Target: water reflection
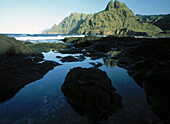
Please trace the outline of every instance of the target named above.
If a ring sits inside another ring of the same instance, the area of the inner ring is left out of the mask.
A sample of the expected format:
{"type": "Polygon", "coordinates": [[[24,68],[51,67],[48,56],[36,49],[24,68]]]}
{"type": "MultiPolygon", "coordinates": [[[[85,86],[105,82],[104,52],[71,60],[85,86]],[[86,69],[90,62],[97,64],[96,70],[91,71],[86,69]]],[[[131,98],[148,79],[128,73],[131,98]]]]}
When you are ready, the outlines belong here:
{"type": "Polygon", "coordinates": [[[116,66],[116,60],[114,59],[103,59],[104,63],[107,67],[111,67],[112,68],[116,66]]]}
{"type": "Polygon", "coordinates": [[[133,70],[134,68],[132,66],[132,70],[129,71],[131,76],[133,77],[137,84],[139,84],[144,90],[145,91],[148,104],[149,104],[153,111],[154,112],[163,120],[165,124],[169,124],[170,122],[170,110],[168,107],[170,103],[168,93],[169,95],[169,89],[168,85],[169,81],[169,75],[170,73],[165,71],[167,69],[160,68],[158,65],[157,68],[155,71],[155,72],[150,73],[151,70],[147,69],[145,70],[141,70],[144,69],[140,67],[143,67],[140,65],[141,63],[137,66],[139,68],[134,70],[133,70]],[[138,75],[135,74],[138,73],[138,75]],[[139,75],[141,76],[138,76],[139,75]]]}
{"type": "Polygon", "coordinates": [[[69,73],[67,75],[61,89],[66,98],[67,101],[74,110],[79,114],[86,117],[90,122],[97,122],[102,120],[106,120],[113,113],[121,108],[122,108],[122,104],[121,100],[122,100],[121,96],[114,91],[116,91],[114,87],[112,87],[112,85],[111,81],[107,76],[105,72],[98,69],[90,68],[89,69],[83,68],[78,67],[78,68],[71,69],[69,73]]]}
{"type": "Polygon", "coordinates": [[[0,55],[1,60],[0,61],[0,102],[3,102],[10,99],[21,89],[26,85],[30,83],[43,77],[48,71],[52,69],[57,65],[58,65],[57,63],[49,61],[47,61],[43,63],[38,63],[38,61],[43,59],[44,58],[40,55],[41,56],[31,57],[28,58],[28,57],[24,55],[17,55],[10,57],[4,55],[0,55]],[[33,57],[35,61],[32,61],[33,57]],[[36,59],[38,60],[35,60],[36,59]]]}

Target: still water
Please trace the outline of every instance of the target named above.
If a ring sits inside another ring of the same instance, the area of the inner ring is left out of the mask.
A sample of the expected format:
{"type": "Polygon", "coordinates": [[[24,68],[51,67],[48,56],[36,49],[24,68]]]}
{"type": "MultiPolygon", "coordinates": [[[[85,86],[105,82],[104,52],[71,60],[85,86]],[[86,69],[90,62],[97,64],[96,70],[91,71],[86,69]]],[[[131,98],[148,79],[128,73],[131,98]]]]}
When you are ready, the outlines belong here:
{"type": "MultiPolygon", "coordinates": [[[[116,66],[116,62],[112,60],[106,60],[100,59],[96,60],[92,60],[88,57],[82,62],[69,62],[63,63],[55,56],[68,56],[69,54],[64,54],[52,52],[44,53],[45,60],[50,60],[55,61],[61,64],[60,66],[56,66],[53,70],[49,71],[42,79],[38,80],[27,85],[22,89],[11,99],[7,101],[0,104],[0,124],[9,124],[13,123],[18,124],[23,124],[27,123],[32,124],[38,123],[49,124],[57,123],[58,124],[66,123],[70,124],[83,123],[88,123],[86,117],[81,116],[75,111],[72,108],[67,102],[63,94],[60,89],[64,81],[67,74],[72,68],[79,67],[87,68],[94,67],[90,63],[92,62],[97,63],[101,63],[104,65],[99,68],[107,73],[108,77],[112,80],[112,84],[116,89],[118,94],[122,95],[123,108],[115,113],[106,120],[105,120],[100,123],[123,124],[137,124],[154,123],[152,122],[158,123],[160,122],[159,118],[153,113],[151,109],[148,105],[145,94],[142,88],[136,84],[134,80],[128,75],[127,70],[120,68],[116,66]]],[[[73,56],[77,56],[80,54],[71,54],[73,56]]]]}

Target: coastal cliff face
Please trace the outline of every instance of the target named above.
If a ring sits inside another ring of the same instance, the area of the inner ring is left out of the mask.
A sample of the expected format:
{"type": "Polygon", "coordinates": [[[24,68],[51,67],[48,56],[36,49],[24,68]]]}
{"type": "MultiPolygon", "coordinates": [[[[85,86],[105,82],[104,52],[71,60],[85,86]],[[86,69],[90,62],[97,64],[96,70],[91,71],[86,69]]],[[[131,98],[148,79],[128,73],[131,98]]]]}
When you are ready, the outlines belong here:
{"type": "Polygon", "coordinates": [[[96,34],[101,35],[154,35],[162,31],[162,30],[154,25],[148,23],[140,20],[137,16],[135,16],[131,10],[123,3],[121,3],[117,0],[113,3],[113,0],[111,0],[108,4],[105,10],[96,14],[89,20],[88,20],[81,25],[77,33],[79,34],[83,34],[96,35],[96,34]]]}
{"type": "Polygon", "coordinates": [[[65,18],[64,19],[59,25],[56,25],[56,24],[48,31],[43,32],[43,34],[74,34],[76,31],[77,33],[77,31],[82,23],[86,20],[89,20],[92,16],[92,14],[75,13],[73,13],[71,14],[71,15],[65,18]]]}
{"type": "Polygon", "coordinates": [[[143,17],[139,16],[135,16],[133,12],[127,7],[125,3],[121,3],[117,0],[113,3],[113,0],[111,0],[108,4],[105,10],[102,11],[94,14],[95,15],[89,14],[73,13],[69,16],[64,19],[59,25],[54,25],[51,29],[51,30],[43,32],[43,34],[76,34],[95,35],[138,35],[142,36],[149,35],[155,35],[163,31],[158,27],[153,24],[155,23],[151,23],[143,20],[143,17]]]}

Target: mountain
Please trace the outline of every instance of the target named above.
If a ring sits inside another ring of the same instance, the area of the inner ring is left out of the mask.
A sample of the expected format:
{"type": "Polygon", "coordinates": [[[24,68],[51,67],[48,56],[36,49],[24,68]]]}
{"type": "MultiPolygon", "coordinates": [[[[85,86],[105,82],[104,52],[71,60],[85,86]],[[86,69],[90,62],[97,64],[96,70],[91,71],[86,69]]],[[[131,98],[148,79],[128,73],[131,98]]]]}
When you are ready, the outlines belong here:
{"type": "Polygon", "coordinates": [[[48,31],[43,32],[43,34],[74,34],[76,31],[77,33],[77,31],[82,23],[86,20],[90,19],[92,16],[92,14],[88,14],[76,13],[72,13],[71,15],[65,18],[64,19],[59,25],[55,25],[48,31]]]}
{"type": "Polygon", "coordinates": [[[50,30],[50,28],[46,28],[44,29],[39,31],[38,33],[41,33],[39,34],[46,32],[50,30]]]}
{"type": "Polygon", "coordinates": [[[149,23],[151,23],[155,25],[165,31],[170,30],[170,14],[166,15],[135,15],[139,17],[137,18],[139,18],[149,23]]]}
{"type": "Polygon", "coordinates": [[[140,19],[149,23],[152,23],[153,24],[164,17],[166,15],[143,15],[137,14],[136,16],[140,19]]]}
{"type": "Polygon", "coordinates": [[[155,25],[161,28],[161,29],[167,31],[165,30],[170,30],[170,14],[166,15],[162,18],[153,24],[155,25]]]}
{"type": "Polygon", "coordinates": [[[94,15],[90,20],[86,20],[80,27],[77,32],[77,34],[99,35],[141,35],[153,35],[157,34],[162,31],[161,29],[154,25],[146,22],[140,19],[136,16],[133,13],[126,5],[125,3],[121,3],[117,0],[113,3],[113,0],[111,0],[108,4],[105,10],[95,14],[94,15]]]}

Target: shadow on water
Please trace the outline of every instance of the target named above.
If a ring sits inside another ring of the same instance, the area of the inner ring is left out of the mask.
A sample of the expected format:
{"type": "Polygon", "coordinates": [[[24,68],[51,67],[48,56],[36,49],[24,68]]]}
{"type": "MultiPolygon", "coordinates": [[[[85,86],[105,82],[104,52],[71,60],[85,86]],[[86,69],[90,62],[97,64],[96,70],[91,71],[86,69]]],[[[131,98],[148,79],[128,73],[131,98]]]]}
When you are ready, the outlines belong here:
{"type": "MultiPolygon", "coordinates": [[[[156,114],[163,120],[165,124],[169,124],[170,122],[170,112],[169,103],[170,105],[169,96],[169,84],[168,86],[169,81],[169,77],[170,73],[165,71],[163,72],[162,68],[158,68],[155,70],[154,71],[156,72],[149,72],[149,70],[143,72],[139,72],[141,71],[139,67],[139,70],[133,70],[129,71],[129,74],[133,77],[137,84],[141,86],[144,90],[146,94],[146,98],[149,105],[155,114],[156,114]],[[147,78],[145,77],[147,74],[147,78]],[[137,76],[136,74],[138,73],[138,75],[137,76]],[[135,74],[136,75],[136,76],[133,75],[135,74]],[[139,74],[140,76],[140,77],[138,76],[139,74]],[[151,74],[148,74],[149,73],[151,74]]],[[[138,66],[140,66],[139,64],[138,66]]]]}
{"type": "Polygon", "coordinates": [[[115,112],[123,107],[122,102],[122,97],[118,94],[116,93],[116,89],[113,87],[110,79],[105,72],[98,69],[92,68],[84,68],[78,67],[70,70],[70,71],[67,75],[61,89],[66,99],[69,104],[79,115],[84,116],[88,119],[90,123],[95,123],[99,121],[106,120],[115,112]]]}
{"type": "Polygon", "coordinates": [[[170,122],[170,106],[169,108],[170,100],[170,96],[169,92],[170,86],[169,84],[170,80],[169,75],[170,77],[170,52],[169,47],[170,49],[170,44],[169,39],[164,38],[166,39],[158,39],[152,40],[138,44],[134,44],[133,46],[127,47],[122,55],[123,57],[119,59],[118,65],[123,67],[127,67],[128,73],[136,82],[136,83],[144,89],[148,103],[152,109],[154,113],[155,113],[163,120],[165,124],[169,124],[170,122]]]}
{"type": "Polygon", "coordinates": [[[43,56],[40,54],[41,55],[31,56],[33,57],[29,56],[29,57],[25,55],[10,55],[12,56],[6,55],[2,55],[1,53],[0,58],[1,58],[0,61],[0,102],[4,102],[10,99],[21,89],[26,85],[36,80],[43,78],[44,75],[50,70],[54,68],[54,67],[58,65],[58,63],[50,61],[46,61],[42,63],[38,63],[38,62],[43,60],[43,56]]]}

